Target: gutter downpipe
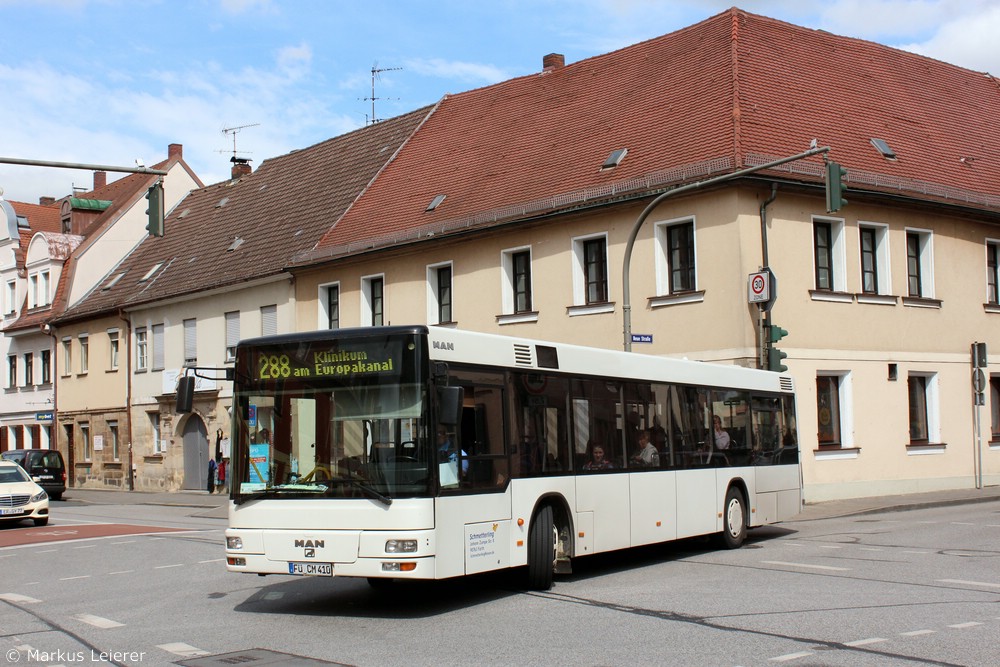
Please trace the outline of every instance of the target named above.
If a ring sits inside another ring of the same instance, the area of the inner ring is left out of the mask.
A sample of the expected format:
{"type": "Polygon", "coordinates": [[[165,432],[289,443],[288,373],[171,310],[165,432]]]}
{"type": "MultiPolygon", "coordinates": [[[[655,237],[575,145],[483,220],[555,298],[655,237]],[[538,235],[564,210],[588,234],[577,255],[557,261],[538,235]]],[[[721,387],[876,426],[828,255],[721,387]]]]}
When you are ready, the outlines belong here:
{"type": "Polygon", "coordinates": [[[759,171],[815,155],[821,153],[825,153],[831,150],[830,145],[811,149],[801,153],[764,164],[755,166],[672,189],[662,193],[656,197],[646,206],[637,219],[630,233],[626,247],[623,266],[623,335],[624,351],[631,352],[631,315],[630,292],[630,270],[631,256],[638,233],[643,223],[655,208],[666,199],[673,196],[737,178],[759,171]]]}
{"type": "Polygon", "coordinates": [[[128,491],[135,491],[133,452],[132,410],[132,384],[131,379],[132,375],[131,364],[131,322],[120,309],[118,313],[119,318],[124,324],[124,330],[125,334],[123,343],[126,347],[126,375],[126,390],[125,403],[126,411],[125,415],[128,453],[127,473],[128,477],[128,491]]]}

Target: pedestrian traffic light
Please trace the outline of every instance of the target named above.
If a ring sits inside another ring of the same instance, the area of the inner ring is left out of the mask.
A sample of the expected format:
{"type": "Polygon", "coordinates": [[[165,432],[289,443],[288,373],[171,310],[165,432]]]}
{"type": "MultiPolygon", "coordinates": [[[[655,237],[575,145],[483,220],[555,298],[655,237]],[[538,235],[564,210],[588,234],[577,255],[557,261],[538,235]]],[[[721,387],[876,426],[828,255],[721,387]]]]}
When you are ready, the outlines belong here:
{"type": "Polygon", "coordinates": [[[825,164],[826,170],[826,208],[827,212],[832,213],[838,211],[844,206],[848,204],[847,200],[843,198],[843,192],[844,188],[843,179],[848,172],[838,163],[830,161],[825,164]]]}
{"type": "Polygon", "coordinates": [[[158,179],[154,185],[150,187],[146,195],[149,205],[147,210],[148,220],[146,228],[150,236],[159,237],[164,236],[164,198],[162,181],[158,179]]]}
{"type": "Polygon", "coordinates": [[[771,347],[773,348],[768,349],[768,370],[775,372],[784,372],[788,370],[788,367],[782,363],[783,359],[787,358],[787,354],[779,349],[771,347]]]}

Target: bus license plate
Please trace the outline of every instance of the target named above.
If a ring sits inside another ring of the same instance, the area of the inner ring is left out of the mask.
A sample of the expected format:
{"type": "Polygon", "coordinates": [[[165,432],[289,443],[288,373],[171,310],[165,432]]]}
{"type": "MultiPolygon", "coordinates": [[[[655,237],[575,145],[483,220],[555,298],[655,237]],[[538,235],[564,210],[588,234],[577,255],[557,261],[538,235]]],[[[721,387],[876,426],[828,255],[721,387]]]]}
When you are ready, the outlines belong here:
{"type": "Polygon", "coordinates": [[[304,576],[333,576],[332,563],[293,562],[288,562],[289,574],[304,576]]]}

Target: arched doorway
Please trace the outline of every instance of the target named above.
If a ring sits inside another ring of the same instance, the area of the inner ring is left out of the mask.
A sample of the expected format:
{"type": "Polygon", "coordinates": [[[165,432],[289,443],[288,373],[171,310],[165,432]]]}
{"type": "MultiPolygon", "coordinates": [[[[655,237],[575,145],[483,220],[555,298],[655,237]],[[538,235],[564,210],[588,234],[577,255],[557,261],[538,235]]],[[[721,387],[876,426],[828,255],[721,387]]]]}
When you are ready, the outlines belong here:
{"type": "Polygon", "coordinates": [[[200,417],[196,414],[191,414],[185,422],[182,435],[183,443],[184,467],[184,473],[183,490],[206,490],[209,458],[209,445],[206,426],[200,417]]]}

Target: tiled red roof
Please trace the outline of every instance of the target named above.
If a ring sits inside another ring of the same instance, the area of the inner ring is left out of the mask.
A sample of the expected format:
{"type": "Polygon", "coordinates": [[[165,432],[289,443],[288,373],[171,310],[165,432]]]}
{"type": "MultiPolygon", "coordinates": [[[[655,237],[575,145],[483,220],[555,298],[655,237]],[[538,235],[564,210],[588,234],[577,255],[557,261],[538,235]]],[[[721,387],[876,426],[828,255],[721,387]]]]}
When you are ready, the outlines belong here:
{"type": "Polygon", "coordinates": [[[240,284],[281,273],[292,255],[312,247],[359,195],[431,111],[428,107],[265,161],[249,175],[193,191],[173,209],[165,222],[165,237],[145,239],[107,278],[123,273],[123,277],[106,290],[107,280],[79,303],[55,320],[60,323],[116,309],[196,292],[240,284]],[[149,280],[138,282],[156,264],[163,265],[149,280]]]}
{"type": "MultiPolygon", "coordinates": [[[[733,8],[682,30],[604,55],[446,98],[367,192],[299,263],[323,259],[375,238],[411,235],[439,224],[444,228],[468,220],[513,219],[542,211],[580,206],[587,196],[610,198],[621,184],[638,192],[665,187],[664,182],[635,186],[650,174],[712,163],[716,171],[733,171],[808,150],[811,140],[833,147],[830,157],[849,169],[848,185],[872,190],[902,188],[913,197],[928,183],[948,184],[931,196],[970,202],[983,208],[1000,209],[1000,137],[993,126],[1000,112],[1000,90],[993,77],[882,45],[792,25],[733,8]],[[598,169],[611,152],[622,147],[629,153],[616,169],[598,169]],[[885,139],[899,158],[886,161],[870,143],[871,138],[885,139]],[[437,194],[447,197],[434,212],[424,211],[437,194]]],[[[789,175],[817,184],[822,175],[822,157],[810,158],[811,173],[789,175]]],[[[706,173],[677,171],[678,182],[702,179],[706,173]]]]}
{"type": "Polygon", "coordinates": [[[10,201],[12,206],[17,214],[27,218],[30,234],[40,231],[61,233],[60,211],[58,205],[44,205],[10,201]]]}

